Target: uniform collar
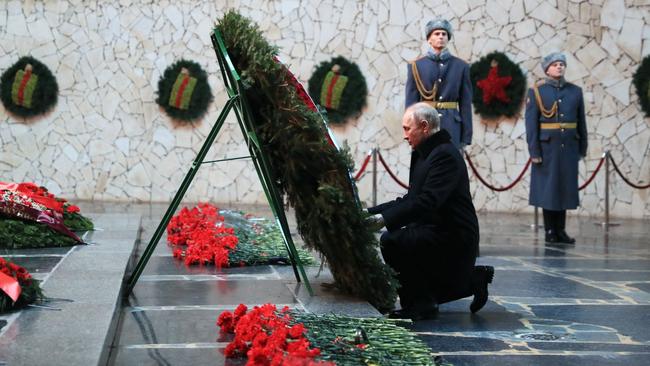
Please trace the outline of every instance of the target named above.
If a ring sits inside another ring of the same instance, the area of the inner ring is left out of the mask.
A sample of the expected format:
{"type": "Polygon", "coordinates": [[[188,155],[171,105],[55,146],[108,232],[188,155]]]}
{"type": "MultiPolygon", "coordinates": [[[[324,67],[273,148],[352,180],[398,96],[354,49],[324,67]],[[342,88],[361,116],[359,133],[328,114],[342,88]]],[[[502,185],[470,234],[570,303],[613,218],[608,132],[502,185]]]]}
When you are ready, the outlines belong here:
{"type": "Polygon", "coordinates": [[[421,142],[415,149],[421,157],[425,157],[429,155],[433,149],[442,144],[451,142],[451,137],[447,131],[442,129],[432,135],[421,142]]]}
{"type": "Polygon", "coordinates": [[[545,81],[546,83],[554,87],[561,88],[566,84],[566,81],[564,77],[562,77],[558,80],[548,77],[547,77],[545,81]]]}
{"type": "Polygon", "coordinates": [[[452,55],[451,54],[447,48],[445,48],[438,54],[436,54],[434,50],[430,47],[429,46],[429,50],[427,52],[427,57],[433,60],[434,61],[445,61],[449,59],[452,55]]]}

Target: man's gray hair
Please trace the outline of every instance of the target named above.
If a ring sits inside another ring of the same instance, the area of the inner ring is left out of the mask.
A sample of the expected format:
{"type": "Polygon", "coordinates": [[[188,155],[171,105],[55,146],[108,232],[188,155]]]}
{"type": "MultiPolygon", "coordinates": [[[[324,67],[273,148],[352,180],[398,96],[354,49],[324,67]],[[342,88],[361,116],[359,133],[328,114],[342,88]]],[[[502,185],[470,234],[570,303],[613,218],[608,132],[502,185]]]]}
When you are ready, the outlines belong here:
{"type": "Polygon", "coordinates": [[[425,102],[419,102],[409,107],[406,111],[412,114],[411,118],[413,118],[417,121],[426,120],[432,133],[439,130],[440,126],[440,119],[438,111],[429,104],[425,102]]]}

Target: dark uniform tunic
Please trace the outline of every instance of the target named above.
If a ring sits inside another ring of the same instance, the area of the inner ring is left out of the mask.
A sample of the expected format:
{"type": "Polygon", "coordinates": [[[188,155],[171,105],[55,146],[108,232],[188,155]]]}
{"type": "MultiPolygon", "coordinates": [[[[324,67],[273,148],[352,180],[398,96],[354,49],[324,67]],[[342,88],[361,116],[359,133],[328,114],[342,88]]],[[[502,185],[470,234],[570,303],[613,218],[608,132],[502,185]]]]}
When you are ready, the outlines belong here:
{"type": "Polygon", "coordinates": [[[417,85],[417,80],[414,76],[412,63],[415,63],[422,85],[427,91],[431,91],[436,83],[437,91],[431,102],[457,102],[459,106],[452,108],[444,108],[440,105],[432,104],[441,115],[441,128],[449,132],[453,142],[456,146],[471,144],[472,136],[472,113],[471,109],[472,93],[472,86],[469,74],[469,65],[462,60],[452,55],[444,49],[439,55],[435,55],[431,52],[407,65],[407,79],[405,91],[405,108],[421,101],[426,101],[419,91],[417,85]]]}
{"type": "Polygon", "coordinates": [[[441,130],[420,143],[412,153],[408,193],[404,197],[367,209],[371,214],[382,213],[388,231],[381,236],[382,254],[386,263],[398,272],[398,279],[401,285],[399,292],[402,306],[407,307],[417,300],[431,300],[442,303],[471,295],[470,281],[478,249],[479,235],[478,222],[469,189],[469,182],[466,165],[461,155],[451,142],[447,131],[441,130]]]}
{"type": "Polygon", "coordinates": [[[529,200],[530,204],[548,210],[557,211],[576,208],[579,204],[578,191],[578,163],[580,158],[586,155],[588,141],[587,136],[583,96],[581,88],[573,84],[560,80],[547,79],[544,84],[538,86],[539,94],[543,108],[547,115],[543,114],[532,87],[528,92],[525,117],[528,147],[531,158],[542,157],[542,164],[532,164],[532,169],[529,200]],[[554,113],[549,116],[553,110],[554,102],[557,107],[554,113]]]}

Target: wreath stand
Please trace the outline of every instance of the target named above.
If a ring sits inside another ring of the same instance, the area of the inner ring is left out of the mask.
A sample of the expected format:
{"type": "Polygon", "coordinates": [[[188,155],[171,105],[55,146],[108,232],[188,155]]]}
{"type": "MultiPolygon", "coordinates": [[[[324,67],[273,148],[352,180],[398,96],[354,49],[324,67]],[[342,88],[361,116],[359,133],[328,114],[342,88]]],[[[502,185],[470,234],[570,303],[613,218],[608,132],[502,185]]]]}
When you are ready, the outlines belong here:
{"type": "Polygon", "coordinates": [[[246,87],[234,67],[220,33],[216,27],[210,36],[216,53],[222,75],[229,98],[196,157],[146,248],[128,280],[125,295],[126,297],[131,293],[172,217],[179,205],[199,168],[202,164],[241,159],[251,158],[277,223],[280,227],[285,244],[294,272],[297,281],[301,283],[301,276],[309,293],[313,297],[313,291],[305,272],[292,239],[286,215],[283,206],[281,197],[275,185],[271,170],[268,156],[260,142],[255,131],[251,110],[245,95],[246,87]],[[205,157],[217,136],[226,118],[232,109],[234,111],[246,143],[250,152],[250,156],[208,161],[204,161],[205,157]]]}

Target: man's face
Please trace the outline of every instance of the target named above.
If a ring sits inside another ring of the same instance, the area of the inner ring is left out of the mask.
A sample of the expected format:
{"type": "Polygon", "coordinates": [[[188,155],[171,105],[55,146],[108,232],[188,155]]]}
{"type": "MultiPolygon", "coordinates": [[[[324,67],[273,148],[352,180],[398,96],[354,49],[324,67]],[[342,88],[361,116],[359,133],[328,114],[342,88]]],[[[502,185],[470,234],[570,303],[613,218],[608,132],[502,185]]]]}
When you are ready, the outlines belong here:
{"type": "Polygon", "coordinates": [[[565,75],[565,64],[561,61],[556,61],[551,64],[547,69],[546,74],[550,77],[556,79],[558,79],[565,75]]]}
{"type": "Polygon", "coordinates": [[[436,50],[441,50],[446,47],[449,40],[448,35],[446,31],[442,29],[436,29],[431,32],[428,38],[428,42],[431,47],[436,50]]]}
{"type": "Polygon", "coordinates": [[[428,135],[429,130],[427,121],[422,120],[418,121],[413,117],[413,113],[406,113],[403,118],[402,125],[404,133],[404,138],[414,150],[428,135]]]}

